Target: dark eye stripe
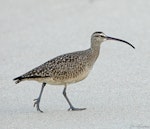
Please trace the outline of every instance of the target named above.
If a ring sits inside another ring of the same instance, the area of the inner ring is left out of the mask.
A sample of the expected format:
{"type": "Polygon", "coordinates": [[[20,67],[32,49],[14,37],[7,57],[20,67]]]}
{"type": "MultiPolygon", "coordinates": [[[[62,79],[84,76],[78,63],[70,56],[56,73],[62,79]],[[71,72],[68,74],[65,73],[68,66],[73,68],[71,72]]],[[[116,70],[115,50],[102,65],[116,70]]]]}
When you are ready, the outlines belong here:
{"type": "Polygon", "coordinates": [[[95,35],[95,37],[99,37],[101,35],[95,35]]]}
{"type": "Polygon", "coordinates": [[[100,36],[104,38],[106,36],[102,35],[100,36]]]}

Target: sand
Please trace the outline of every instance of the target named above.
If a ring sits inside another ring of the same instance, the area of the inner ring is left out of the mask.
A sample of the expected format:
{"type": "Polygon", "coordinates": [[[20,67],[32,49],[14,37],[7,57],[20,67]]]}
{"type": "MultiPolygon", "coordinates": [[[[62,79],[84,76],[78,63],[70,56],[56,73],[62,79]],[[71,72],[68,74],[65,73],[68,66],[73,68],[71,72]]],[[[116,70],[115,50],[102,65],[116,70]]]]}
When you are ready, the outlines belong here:
{"type": "Polygon", "coordinates": [[[150,43],[150,13],[150,1],[146,0],[126,0],[122,1],[118,0],[74,0],[70,1],[64,0],[47,0],[43,1],[35,0],[2,0],[0,6],[0,63],[0,97],[0,128],[3,129],[150,129],[150,43]],[[137,48],[134,50],[129,46],[120,42],[110,41],[104,42],[101,47],[101,53],[88,78],[81,82],[69,86],[67,90],[68,96],[75,107],[86,107],[88,110],[75,112],[67,111],[69,107],[62,94],[63,86],[55,86],[47,85],[44,91],[41,101],[41,108],[45,113],[38,113],[33,106],[33,99],[37,98],[40,92],[41,84],[37,82],[23,82],[16,85],[11,79],[24,73],[54,57],[61,54],[89,48],[90,44],[90,35],[96,31],[102,31],[107,35],[126,40],[132,43],[137,48]]]}

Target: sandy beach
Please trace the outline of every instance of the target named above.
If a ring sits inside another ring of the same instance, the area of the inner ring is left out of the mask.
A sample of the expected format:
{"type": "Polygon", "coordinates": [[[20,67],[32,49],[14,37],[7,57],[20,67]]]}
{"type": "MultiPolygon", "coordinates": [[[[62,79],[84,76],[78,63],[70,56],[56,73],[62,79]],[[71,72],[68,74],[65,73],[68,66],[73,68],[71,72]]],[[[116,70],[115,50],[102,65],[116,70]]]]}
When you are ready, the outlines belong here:
{"type": "Polygon", "coordinates": [[[0,128],[3,129],[150,129],[150,27],[150,1],[146,0],[126,0],[122,1],[118,0],[74,0],[70,1],[64,0],[47,0],[41,1],[37,0],[2,0],[0,6],[0,81],[0,128]],[[44,113],[37,112],[33,105],[33,99],[38,97],[41,87],[40,83],[32,81],[25,81],[16,85],[12,79],[40,65],[56,56],[66,53],[86,49],[90,47],[90,35],[96,31],[101,31],[110,36],[126,40],[135,46],[135,50],[129,46],[120,42],[108,41],[102,44],[99,57],[95,64],[93,69],[88,77],[83,81],[68,86],[67,93],[72,103],[77,107],[88,108],[84,111],[66,111],[69,107],[62,94],[63,86],[59,86],[47,85],[44,90],[40,105],[44,113]]]}

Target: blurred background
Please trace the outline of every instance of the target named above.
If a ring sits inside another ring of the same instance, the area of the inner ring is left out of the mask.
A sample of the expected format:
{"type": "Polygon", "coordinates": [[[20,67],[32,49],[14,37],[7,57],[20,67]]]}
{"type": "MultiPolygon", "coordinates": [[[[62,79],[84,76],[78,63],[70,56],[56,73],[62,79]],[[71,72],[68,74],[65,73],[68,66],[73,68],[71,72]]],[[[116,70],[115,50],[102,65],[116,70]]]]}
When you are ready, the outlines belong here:
{"type": "Polygon", "coordinates": [[[4,129],[11,128],[19,129],[27,128],[36,129],[40,128],[75,129],[79,128],[92,129],[90,128],[99,129],[111,128],[120,129],[150,129],[150,70],[150,40],[149,36],[150,32],[150,14],[150,0],[114,0],[46,0],[1,0],[0,3],[0,87],[0,127],[4,129]],[[68,95],[75,106],[87,107],[87,110],[82,112],[67,112],[67,104],[62,95],[63,87],[46,86],[41,102],[41,107],[46,113],[40,114],[32,107],[33,101],[38,95],[42,84],[35,82],[25,82],[15,85],[12,79],[26,72],[52,58],[61,54],[89,48],[91,34],[96,31],[101,31],[110,36],[126,40],[134,45],[136,49],[134,50],[128,46],[119,42],[110,41],[102,43],[100,56],[95,65],[89,77],[85,80],[79,83],[74,84],[68,88],[68,95]]]}

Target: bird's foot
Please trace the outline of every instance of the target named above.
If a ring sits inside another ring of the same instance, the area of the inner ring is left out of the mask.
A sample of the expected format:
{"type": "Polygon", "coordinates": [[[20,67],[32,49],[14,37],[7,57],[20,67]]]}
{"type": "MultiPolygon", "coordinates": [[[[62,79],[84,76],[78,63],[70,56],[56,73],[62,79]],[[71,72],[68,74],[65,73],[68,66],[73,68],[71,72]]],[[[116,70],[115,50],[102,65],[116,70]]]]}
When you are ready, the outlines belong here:
{"type": "Polygon", "coordinates": [[[44,112],[40,109],[39,105],[40,103],[40,99],[38,98],[33,100],[34,101],[35,101],[33,106],[37,108],[37,111],[40,111],[42,113],[44,112]]]}
{"type": "Polygon", "coordinates": [[[79,108],[71,107],[67,110],[70,111],[79,111],[86,110],[86,108],[79,108]]]}

